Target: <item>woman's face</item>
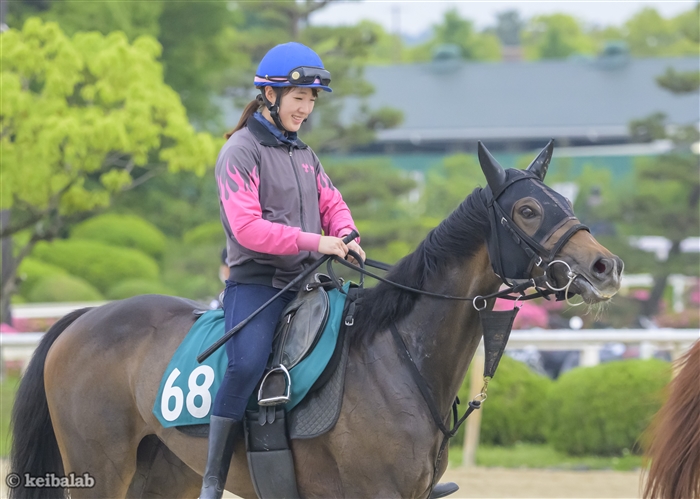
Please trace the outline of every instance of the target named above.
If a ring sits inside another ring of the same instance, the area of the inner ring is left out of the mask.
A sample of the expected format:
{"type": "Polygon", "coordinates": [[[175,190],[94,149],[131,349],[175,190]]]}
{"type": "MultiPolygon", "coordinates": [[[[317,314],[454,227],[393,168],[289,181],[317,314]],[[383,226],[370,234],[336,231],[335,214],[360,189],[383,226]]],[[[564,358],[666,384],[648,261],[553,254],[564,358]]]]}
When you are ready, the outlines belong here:
{"type": "MultiPolygon", "coordinates": [[[[279,116],[283,126],[288,131],[293,132],[297,132],[305,119],[310,115],[313,110],[316,98],[311,88],[303,87],[292,87],[290,91],[282,96],[279,108],[279,116]]],[[[266,87],[266,96],[270,102],[274,102],[276,97],[274,90],[270,87],[266,87]]],[[[269,120],[269,110],[265,114],[269,120]]]]}

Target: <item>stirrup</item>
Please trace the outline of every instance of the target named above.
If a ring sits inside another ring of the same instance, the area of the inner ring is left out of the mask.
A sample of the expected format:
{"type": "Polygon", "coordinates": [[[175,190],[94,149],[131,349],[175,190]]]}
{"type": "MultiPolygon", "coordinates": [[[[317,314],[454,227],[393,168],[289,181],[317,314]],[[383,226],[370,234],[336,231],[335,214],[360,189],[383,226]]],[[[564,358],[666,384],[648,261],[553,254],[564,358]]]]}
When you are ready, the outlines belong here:
{"type": "Polygon", "coordinates": [[[258,405],[263,406],[273,406],[289,402],[291,393],[291,377],[284,365],[281,364],[276,367],[272,368],[266,373],[261,382],[258,392],[258,405]],[[271,375],[276,373],[284,375],[285,385],[284,395],[278,395],[265,398],[263,393],[265,385],[271,375]]]}

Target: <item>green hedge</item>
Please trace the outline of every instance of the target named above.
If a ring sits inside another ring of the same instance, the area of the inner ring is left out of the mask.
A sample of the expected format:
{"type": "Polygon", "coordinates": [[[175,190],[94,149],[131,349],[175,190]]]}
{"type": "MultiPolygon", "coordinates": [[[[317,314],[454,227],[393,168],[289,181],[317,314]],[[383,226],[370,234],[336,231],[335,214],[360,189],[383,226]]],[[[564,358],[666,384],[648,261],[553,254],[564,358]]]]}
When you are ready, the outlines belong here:
{"type": "Polygon", "coordinates": [[[632,452],[639,452],[638,438],[649,423],[653,415],[661,406],[663,389],[670,380],[670,364],[653,359],[617,361],[586,368],[577,368],[562,375],[553,386],[548,401],[548,440],[556,449],[574,455],[592,454],[599,455],[618,455],[626,449],[632,452]]]}
{"type": "Polygon", "coordinates": [[[33,258],[28,257],[23,259],[18,268],[17,275],[21,281],[19,287],[19,294],[27,298],[38,282],[46,277],[56,275],[65,275],[69,274],[66,270],[58,266],[49,264],[33,258]]]}
{"type": "MultiPolygon", "coordinates": [[[[545,440],[546,429],[543,422],[546,409],[547,394],[553,382],[548,378],[533,372],[523,363],[504,355],[488,388],[488,399],[483,403],[480,436],[480,442],[489,445],[512,445],[518,442],[541,442],[545,440]]],[[[460,390],[461,411],[465,410],[469,401],[473,398],[480,386],[473,389],[469,389],[470,369],[460,390]]],[[[463,427],[453,441],[457,446],[463,442],[463,427]]]]}
{"type": "Polygon", "coordinates": [[[100,292],[93,286],[83,279],[70,275],[56,274],[58,275],[50,275],[39,280],[33,288],[27,297],[30,302],[71,302],[94,301],[100,301],[104,299],[100,292]]]}
{"type": "Polygon", "coordinates": [[[185,244],[192,245],[213,244],[223,248],[226,243],[226,238],[221,221],[217,219],[217,220],[200,225],[184,233],[183,237],[183,241],[185,244]]]}
{"type": "Polygon", "coordinates": [[[129,279],[118,283],[109,289],[106,294],[106,297],[111,300],[116,300],[128,298],[139,295],[148,294],[154,294],[173,295],[175,294],[172,289],[157,281],[152,281],[141,279],[129,279]]]}
{"type": "Polygon", "coordinates": [[[166,247],[166,237],[158,228],[149,222],[139,217],[131,215],[103,214],[89,219],[75,226],[71,232],[71,239],[82,239],[102,242],[112,246],[134,248],[156,259],[161,259],[166,247]]]}
{"type": "Polygon", "coordinates": [[[103,293],[117,283],[128,279],[135,278],[159,281],[159,271],[158,264],[150,257],[136,249],[114,247],[97,241],[77,240],[56,240],[50,243],[38,243],[31,256],[60,267],[77,276],[83,278],[103,293]]]}

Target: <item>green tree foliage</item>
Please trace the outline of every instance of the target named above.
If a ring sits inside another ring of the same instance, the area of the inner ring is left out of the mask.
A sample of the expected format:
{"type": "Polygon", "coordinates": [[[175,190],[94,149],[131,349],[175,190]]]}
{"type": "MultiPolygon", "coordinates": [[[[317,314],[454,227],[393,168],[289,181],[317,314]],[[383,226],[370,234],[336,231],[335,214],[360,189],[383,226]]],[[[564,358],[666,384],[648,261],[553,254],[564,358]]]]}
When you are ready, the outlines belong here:
{"type": "Polygon", "coordinates": [[[183,234],[183,242],[188,245],[217,244],[223,246],[225,242],[225,236],[221,222],[217,219],[200,225],[188,231],[183,234]]]}
{"type": "Polygon", "coordinates": [[[503,45],[512,46],[517,46],[521,44],[522,32],[526,25],[525,21],[520,16],[519,12],[516,10],[508,10],[497,14],[496,15],[497,22],[494,31],[497,35],[503,45]]]}
{"type": "Polygon", "coordinates": [[[18,291],[24,298],[28,297],[38,282],[44,278],[49,276],[60,275],[67,275],[68,273],[65,269],[28,257],[23,260],[18,269],[17,275],[20,283],[18,291]]]}
{"type": "MultiPolygon", "coordinates": [[[[688,237],[698,237],[700,233],[700,166],[697,155],[690,152],[690,146],[700,141],[700,135],[695,123],[671,128],[666,126],[664,113],[658,112],[648,117],[633,121],[630,125],[630,134],[638,140],[671,139],[675,146],[671,152],[654,158],[638,160],[635,170],[635,192],[624,199],[620,207],[624,227],[628,233],[659,235],[666,237],[672,243],[666,260],[657,264],[653,270],[654,284],[649,298],[643,305],[642,313],[648,317],[657,313],[670,274],[676,272],[692,275],[700,274],[700,261],[695,254],[690,257],[681,253],[681,242],[688,237]]],[[[671,69],[657,78],[657,84],[677,95],[696,93],[700,88],[700,71],[680,73],[671,69]]],[[[686,26],[689,18],[698,19],[700,6],[673,20],[683,38],[682,42],[691,45],[697,54],[700,49],[700,39],[697,26],[686,26]]],[[[646,10],[639,14],[640,19],[657,19],[653,12],[646,10]]],[[[668,32],[676,44],[681,44],[678,32],[668,32]]],[[[663,38],[659,34],[659,39],[671,44],[670,38],[663,38]]]]}
{"type": "Polygon", "coordinates": [[[607,363],[588,368],[577,368],[562,375],[550,389],[547,409],[548,419],[542,420],[548,428],[548,440],[556,449],[574,455],[592,454],[599,455],[618,455],[626,449],[633,452],[640,452],[638,439],[662,403],[662,390],[670,380],[670,364],[657,360],[628,360],[607,363]],[[624,396],[624,404],[614,403],[624,396]]]}
{"type": "Polygon", "coordinates": [[[147,35],[157,39],[163,48],[162,57],[165,83],[177,91],[190,117],[199,125],[205,128],[218,130],[222,127],[220,111],[212,99],[212,95],[221,95],[229,83],[226,78],[238,67],[249,67],[249,58],[247,54],[237,49],[238,26],[242,21],[242,16],[225,2],[76,2],[68,0],[55,0],[44,6],[37,6],[35,2],[10,2],[9,26],[21,26],[29,15],[40,16],[43,20],[57,22],[65,33],[71,36],[79,32],[94,31],[107,35],[115,31],[123,32],[131,42],[140,36],[147,35]]]}
{"type": "Polygon", "coordinates": [[[698,7],[695,7],[675,18],[665,19],[654,8],[644,8],[625,23],[622,31],[625,40],[629,44],[631,55],[638,57],[661,57],[698,55],[698,25],[700,21],[698,7]]]}
{"type": "Polygon", "coordinates": [[[93,286],[84,279],[72,275],[64,274],[55,274],[46,276],[37,282],[27,296],[28,301],[33,302],[87,302],[100,301],[104,299],[103,295],[93,286]]]}
{"type": "Polygon", "coordinates": [[[350,162],[326,162],[324,167],[353,213],[353,217],[362,236],[362,246],[371,258],[394,262],[412,251],[429,229],[418,215],[411,200],[411,194],[416,195],[417,183],[404,172],[392,167],[387,160],[363,160],[350,162]]]}
{"type": "Polygon", "coordinates": [[[189,115],[199,126],[211,130],[220,130],[223,126],[219,107],[212,97],[223,95],[231,83],[230,77],[237,75],[241,67],[250,67],[250,57],[240,46],[240,28],[244,17],[226,2],[164,2],[162,12],[159,19],[160,35],[158,39],[163,47],[162,61],[165,69],[165,82],[178,92],[189,115]]]}
{"type": "Polygon", "coordinates": [[[117,247],[135,248],[156,259],[160,259],[166,247],[166,239],[163,233],[154,225],[138,217],[130,215],[121,215],[110,213],[91,218],[75,226],[71,231],[71,239],[80,239],[98,241],[117,247]]]}
{"type": "Polygon", "coordinates": [[[113,195],[145,181],[157,172],[190,170],[201,174],[214,162],[217,144],[209,135],[195,132],[189,123],[178,95],[163,82],[162,67],[157,61],[161,48],[150,36],[140,36],[131,44],[120,31],[104,36],[96,32],[75,34],[71,39],[57,25],[30,18],[21,30],[11,29],[2,34],[2,133],[3,177],[0,208],[11,210],[11,223],[3,227],[0,235],[5,238],[21,230],[30,230],[29,242],[19,252],[11,272],[3,273],[3,297],[9,297],[14,290],[16,267],[38,241],[53,239],[65,227],[110,204],[113,195]],[[135,178],[135,172],[146,172],[135,178]]]}
{"type": "Polygon", "coordinates": [[[157,281],[141,279],[127,279],[116,284],[108,289],[106,293],[106,297],[111,300],[117,300],[124,299],[139,295],[150,294],[175,295],[172,289],[157,281]]]}
{"type": "Polygon", "coordinates": [[[563,59],[575,54],[594,54],[596,47],[594,41],[585,33],[579,21],[570,15],[562,14],[541,15],[531,19],[523,33],[523,45],[526,58],[531,60],[546,59],[563,59]]]}
{"type": "Polygon", "coordinates": [[[196,299],[214,298],[222,291],[223,285],[218,275],[221,253],[224,243],[223,237],[219,242],[211,242],[197,241],[187,244],[175,241],[171,241],[169,249],[165,254],[162,281],[164,285],[173,290],[175,295],[196,299]]]}
{"type": "Polygon", "coordinates": [[[417,62],[426,61],[432,59],[436,51],[442,46],[453,46],[459,48],[459,56],[465,60],[474,60],[487,61],[500,60],[501,56],[500,42],[496,34],[489,31],[480,32],[475,29],[472,21],[461,17],[457,9],[449,9],[444,15],[442,22],[433,26],[433,37],[426,43],[409,50],[412,54],[411,59],[417,62]]]}
{"type": "Polygon", "coordinates": [[[121,194],[113,203],[113,209],[122,214],[130,214],[143,218],[159,228],[169,237],[180,238],[184,232],[209,221],[218,220],[219,214],[219,204],[217,186],[211,174],[201,176],[191,172],[179,172],[175,174],[160,175],[121,194]]]}
{"type": "Polygon", "coordinates": [[[455,154],[444,159],[441,167],[428,172],[423,196],[425,205],[425,213],[429,216],[441,220],[451,213],[476,187],[487,185],[478,161],[473,155],[461,154],[455,154]]]}
{"type": "Polygon", "coordinates": [[[37,244],[31,256],[37,259],[64,269],[74,276],[81,277],[101,291],[105,292],[117,283],[129,279],[143,279],[153,281],[158,281],[160,272],[157,263],[150,257],[135,249],[114,247],[97,241],[73,240],[58,240],[49,243],[43,242],[37,244]]]}
{"type": "Polygon", "coordinates": [[[361,145],[372,141],[376,131],[398,125],[402,120],[402,115],[399,111],[384,107],[377,109],[370,109],[365,100],[375,91],[370,83],[363,78],[363,60],[372,49],[374,39],[371,30],[364,25],[348,27],[309,26],[303,31],[300,41],[314,48],[319,54],[333,76],[333,93],[321,95],[311,121],[311,128],[304,131],[304,139],[317,150],[340,151],[346,150],[352,145],[361,145]],[[348,122],[340,119],[343,104],[350,98],[360,101],[359,112],[348,122]]]}
{"type": "Polygon", "coordinates": [[[497,37],[489,33],[478,33],[470,20],[462,18],[456,9],[451,9],[445,13],[442,23],[434,26],[435,37],[432,43],[441,44],[450,44],[458,46],[461,50],[462,58],[469,60],[496,60],[500,59],[500,45],[497,37]]]}
{"type": "Polygon", "coordinates": [[[159,17],[163,9],[164,3],[158,2],[73,2],[62,0],[56,0],[48,2],[23,1],[8,2],[8,25],[14,28],[22,26],[29,17],[37,16],[43,20],[58,23],[63,31],[71,36],[80,31],[97,31],[105,35],[113,31],[122,31],[131,41],[142,35],[148,35],[154,38],[158,37],[160,29],[158,22],[159,17]]]}

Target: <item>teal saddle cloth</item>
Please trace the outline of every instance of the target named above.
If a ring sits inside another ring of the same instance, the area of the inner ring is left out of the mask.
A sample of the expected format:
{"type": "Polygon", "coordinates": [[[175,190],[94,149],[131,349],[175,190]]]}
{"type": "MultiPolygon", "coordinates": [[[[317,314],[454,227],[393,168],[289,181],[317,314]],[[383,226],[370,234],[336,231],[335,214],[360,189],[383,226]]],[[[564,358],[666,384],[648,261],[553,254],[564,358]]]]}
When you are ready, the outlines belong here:
{"type": "MultiPolygon", "coordinates": [[[[225,333],[224,314],[222,309],[205,312],[194,324],[172,357],[163,375],[154,405],[153,412],[163,427],[208,424],[214,399],[225,374],[228,360],[225,348],[220,348],[200,365],[195,358],[225,333]]],[[[302,401],[328,364],[337,343],[346,298],[350,283],[346,283],[343,287],[344,294],[335,289],[328,292],[330,307],[328,321],[314,350],[305,358],[290,370],[291,384],[290,401],[284,406],[288,412],[302,401]]],[[[257,405],[257,391],[251,398],[251,403],[257,405]]]]}

